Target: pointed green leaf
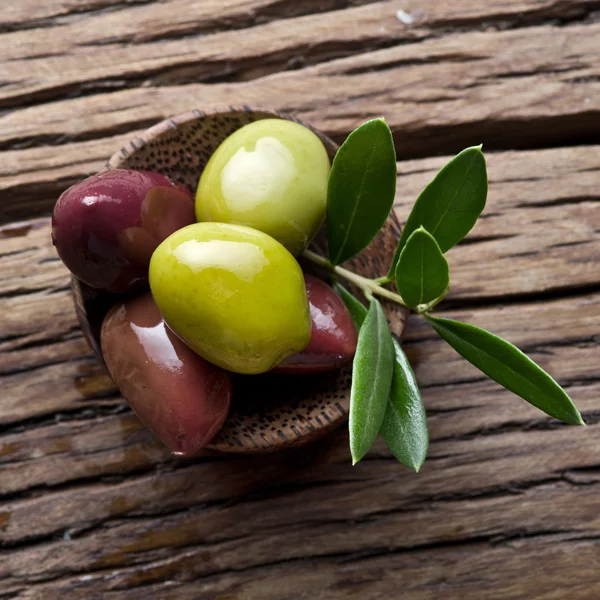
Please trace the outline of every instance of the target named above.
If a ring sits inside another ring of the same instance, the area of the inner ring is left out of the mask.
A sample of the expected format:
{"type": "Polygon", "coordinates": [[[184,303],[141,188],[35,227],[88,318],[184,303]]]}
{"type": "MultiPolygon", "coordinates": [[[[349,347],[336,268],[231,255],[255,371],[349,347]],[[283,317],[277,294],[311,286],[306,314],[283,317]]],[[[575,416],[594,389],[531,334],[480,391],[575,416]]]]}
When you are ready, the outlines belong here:
{"type": "Polygon", "coordinates": [[[389,271],[389,278],[393,277],[401,251],[414,231],[422,226],[433,235],[444,253],[455,245],[471,230],[485,206],[487,195],[487,176],[485,159],[480,146],[465,149],[443,167],[421,193],[415,203],[404,228],[389,271]]]}
{"type": "Polygon", "coordinates": [[[414,373],[400,344],[397,340],[393,339],[395,354],[392,385],[387,408],[381,428],[380,433],[385,442],[398,461],[410,468],[418,472],[425,460],[428,448],[428,432],[425,411],[414,373]]]}
{"type": "Polygon", "coordinates": [[[570,398],[552,377],[516,347],[505,340],[478,327],[449,319],[443,318],[435,318],[430,315],[424,315],[438,334],[461,355],[489,377],[501,385],[524,399],[549,415],[570,424],[584,425],[580,413],[570,398]]]}
{"type": "Polygon", "coordinates": [[[396,288],[408,306],[412,308],[434,301],[447,291],[449,284],[449,270],[448,263],[436,241],[424,228],[420,227],[412,233],[401,253],[396,270],[396,288]]]}
{"type": "Polygon", "coordinates": [[[335,265],[342,263],[359,253],[373,240],[384,224],[392,207],[395,195],[397,174],[394,143],[391,132],[386,122],[381,118],[366,122],[351,133],[339,149],[334,159],[329,178],[327,198],[326,219],[326,229],[330,261],[335,265]]]}
{"type": "Polygon", "coordinates": [[[350,402],[349,422],[350,444],[353,464],[357,463],[369,450],[377,437],[386,411],[393,373],[394,351],[391,333],[383,308],[377,299],[372,299],[366,318],[359,332],[357,348],[353,364],[353,375],[350,402]]]}
{"type": "Polygon", "coordinates": [[[357,329],[360,330],[367,314],[368,309],[343,286],[337,282],[334,282],[333,287],[348,309],[357,329]]]}
{"type": "MultiPolygon", "coordinates": [[[[392,337],[394,351],[393,378],[384,419],[379,432],[394,455],[402,464],[418,472],[426,457],[428,446],[428,434],[425,412],[414,373],[398,341],[392,337]]],[[[359,301],[344,287],[336,282],[334,288],[348,308],[359,330],[367,314],[367,308],[359,301]]]]}

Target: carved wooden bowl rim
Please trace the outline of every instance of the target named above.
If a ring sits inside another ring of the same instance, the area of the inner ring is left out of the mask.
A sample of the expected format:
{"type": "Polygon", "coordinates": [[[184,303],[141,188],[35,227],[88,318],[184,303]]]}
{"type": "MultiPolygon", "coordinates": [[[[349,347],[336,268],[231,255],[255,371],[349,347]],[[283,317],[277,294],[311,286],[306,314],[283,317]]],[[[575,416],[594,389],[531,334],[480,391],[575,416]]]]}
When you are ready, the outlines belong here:
{"type": "MultiPolygon", "coordinates": [[[[325,434],[348,419],[351,368],[347,367],[333,373],[312,376],[294,375],[234,376],[234,403],[224,426],[208,447],[222,452],[247,453],[268,452],[303,444],[325,434]]],[[[280,118],[297,122],[309,128],[319,136],[332,160],[338,148],[337,144],[321,132],[291,115],[274,110],[245,106],[217,106],[202,110],[193,110],[162,121],[140,134],[113,155],[106,164],[106,169],[131,168],[154,170],[182,181],[194,192],[199,176],[207,158],[225,137],[243,125],[262,118],[280,118]]],[[[99,360],[103,363],[99,340],[99,326],[104,315],[116,298],[91,289],[73,277],[71,283],[77,313],[85,338],[99,360]]],[[[364,275],[378,276],[385,272],[382,267],[388,264],[400,232],[398,221],[392,211],[384,229],[373,243],[358,257],[348,262],[349,267],[364,275]]],[[[383,303],[394,333],[400,337],[409,311],[396,305],[383,303]]]]}

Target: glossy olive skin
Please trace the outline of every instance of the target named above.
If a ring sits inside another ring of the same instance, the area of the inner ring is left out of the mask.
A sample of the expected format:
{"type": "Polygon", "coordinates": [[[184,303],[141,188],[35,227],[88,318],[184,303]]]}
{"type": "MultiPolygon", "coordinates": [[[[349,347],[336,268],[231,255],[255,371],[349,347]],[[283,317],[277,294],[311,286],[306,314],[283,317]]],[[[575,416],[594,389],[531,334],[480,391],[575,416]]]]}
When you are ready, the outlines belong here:
{"type": "Polygon", "coordinates": [[[324,145],[312,131],[302,125],[282,119],[264,119],[244,126],[228,137],[212,155],[201,176],[196,195],[196,220],[239,224],[255,228],[272,236],[280,242],[294,255],[301,253],[319,230],[324,218],[330,162],[324,145]]]}
{"type": "Polygon", "coordinates": [[[310,341],[311,325],[309,309],[302,271],[293,256],[278,242],[262,232],[242,226],[214,223],[196,223],[174,233],[157,248],[151,259],[149,282],[154,299],[167,323],[193,350],[210,362],[234,372],[252,374],[268,371],[285,358],[304,349],[310,341]]]}
{"type": "Polygon", "coordinates": [[[331,287],[318,278],[305,273],[305,281],[310,309],[312,327],[311,340],[308,346],[301,352],[287,358],[275,368],[273,372],[293,374],[309,374],[336,370],[352,361],[356,350],[357,340],[357,331],[351,316],[344,303],[331,287]]]}
{"type": "Polygon", "coordinates": [[[152,253],[159,243],[176,230],[195,221],[192,195],[182,184],[176,183],[161,174],[144,171],[112,170],[95,175],[72,186],[61,195],[55,206],[52,219],[52,240],[62,261],[72,273],[89,286],[115,293],[126,293],[147,283],[147,270],[152,253]]]}
{"type": "Polygon", "coordinates": [[[221,427],[228,413],[231,402],[232,388],[229,374],[198,356],[167,328],[149,292],[117,304],[105,316],[101,332],[101,343],[104,359],[111,376],[139,419],[173,452],[179,455],[192,455],[208,444],[221,427]]]}

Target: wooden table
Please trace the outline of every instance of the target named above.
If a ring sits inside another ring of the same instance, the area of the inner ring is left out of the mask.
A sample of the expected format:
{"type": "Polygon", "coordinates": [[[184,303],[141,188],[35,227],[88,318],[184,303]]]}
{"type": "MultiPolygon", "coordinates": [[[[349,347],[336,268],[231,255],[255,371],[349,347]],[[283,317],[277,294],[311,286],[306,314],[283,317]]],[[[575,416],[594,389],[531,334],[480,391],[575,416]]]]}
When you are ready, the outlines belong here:
{"type": "Polygon", "coordinates": [[[596,0],[399,0],[163,0],[22,0],[4,3],[0,17],[0,495],[0,599],[44,598],[277,600],[290,599],[600,599],[600,268],[600,2],[596,0]],[[418,476],[399,466],[380,442],[359,467],[350,467],[346,428],[307,448],[267,457],[204,456],[193,460],[175,460],[140,426],[86,347],[75,319],[66,272],[50,244],[49,214],[56,199],[67,186],[99,169],[110,154],[141,130],[166,117],[195,108],[222,103],[265,105],[297,114],[339,141],[365,119],[384,114],[395,133],[399,163],[397,211],[402,221],[419,190],[448,157],[468,145],[483,142],[489,165],[490,191],[486,212],[469,239],[449,254],[454,288],[439,311],[487,327],[519,345],[558,378],[578,403],[589,428],[563,427],[481,376],[434,337],[425,324],[414,318],[407,329],[405,346],[424,392],[432,441],[428,461],[418,476]]]}

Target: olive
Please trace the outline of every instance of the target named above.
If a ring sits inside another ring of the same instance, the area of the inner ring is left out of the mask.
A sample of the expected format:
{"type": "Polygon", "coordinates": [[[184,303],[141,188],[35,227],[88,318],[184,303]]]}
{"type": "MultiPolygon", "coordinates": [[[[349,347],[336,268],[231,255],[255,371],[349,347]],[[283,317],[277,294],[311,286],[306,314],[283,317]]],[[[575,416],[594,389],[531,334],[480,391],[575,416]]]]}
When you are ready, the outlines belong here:
{"type": "Polygon", "coordinates": [[[228,373],[204,360],[183,343],[165,324],[150,294],[145,293],[132,299],[119,302],[111,309],[104,319],[101,332],[101,346],[108,370],[121,392],[141,421],[173,452],[180,455],[194,454],[209,442],[222,426],[230,408],[232,388],[228,373]]]}
{"type": "Polygon", "coordinates": [[[257,230],[242,226],[216,223],[196,223],[179,230],[166,239],[155,251],[150,262],[149,282],[154,299],[167,323],[193,350],[210,362],[234,372],[252,374],[268,371],[285,358],[304,349],[310,341],[311,325],[308,301],[301,268],[292,255],[275,239],[257,230]]]}
{"type": "Polygon", "coordinates": [[[330,164],[326,149],[316,134],[300,124],[282,119],[263,119],[244,126],[225,139],[211,157],[200,178],[196,196],[196,220],[246,225],[267,233],[279,241],[294,255],[301,253],[316,234],[324,220],[330,164]]]}
{"type": "Polygon", "coordinates": [[[52,239],[60,257],[69,270],[82,281],[92,287],[116,293],[125,293],[146,284],[150,258],[157,245],[176,230],[195,221],[193,197],[185,187],[160,174],[146,171],[112,170],[88,178],[68,188],[59,198],[54,208],[52,220],[52,239]]]}
{"type": "Polygon", "coordinates": [[[287,358],[274,368],[274,372],[296,374],[305,374],[323,372],[338,369],[352,360],[356,350],[357,340],[356,328],[349,312],[342,300],[331,287],[321,280],[311,275],[305,274],[305,281],[311,314],[312,330],[310,343],[303,351],[287,358]]]}

